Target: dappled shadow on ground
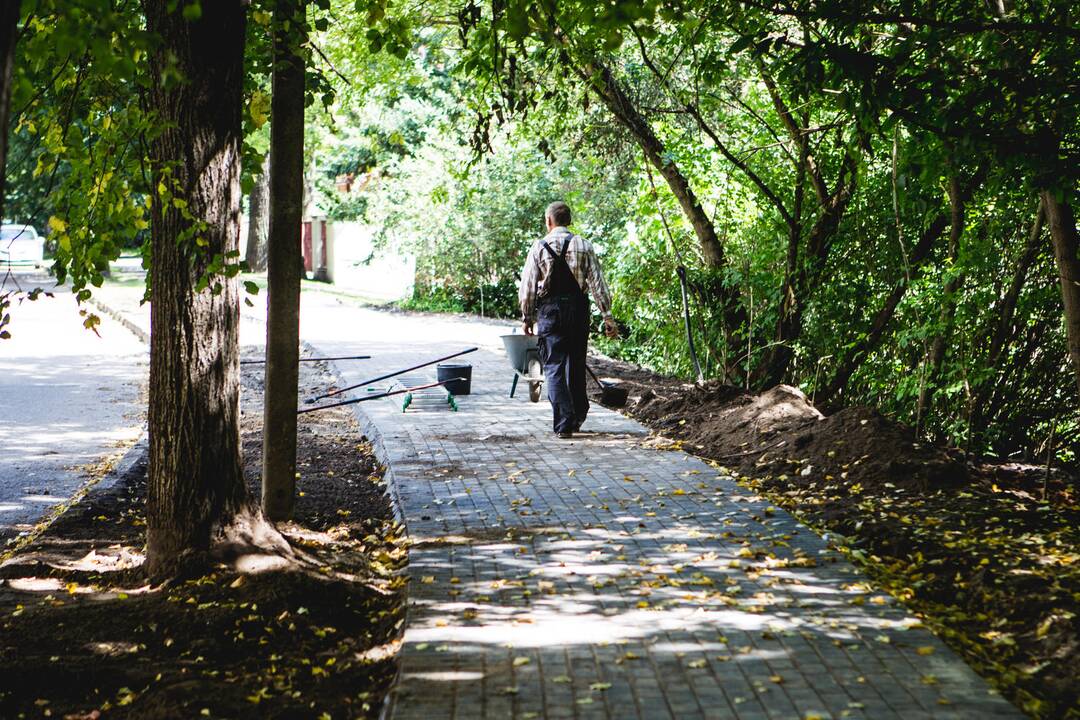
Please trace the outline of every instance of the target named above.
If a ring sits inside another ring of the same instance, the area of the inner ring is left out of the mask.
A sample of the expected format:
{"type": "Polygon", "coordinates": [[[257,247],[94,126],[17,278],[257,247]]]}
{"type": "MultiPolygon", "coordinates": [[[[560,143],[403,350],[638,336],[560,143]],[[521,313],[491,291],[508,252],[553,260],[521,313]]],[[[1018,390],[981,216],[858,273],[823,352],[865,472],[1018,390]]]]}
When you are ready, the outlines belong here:
{"type": "Polygon", "coordinates": [[[567,717],[595,711],[610,717],[730,717],[738,714],[801,717],[818,712],[823,717],[968,717],[975,713],[1006,716],[1015,711],[992,696],[972,672],[886,594],[873,591],[855,569],[788,516],[722,480],[692,476],[643,498],[627,480],[628,493],[602,480],[583,480],[572,495],[610,515],[610,522],[576,527],[546,519],[527,502],[530,483],[519,476],[471,483],[449,478],[451,500],[462,504],[483,485],[497,486],[518,513],[516,522],[477,530],[436,530],[432,523],[414,522],[410,562],[410,618],[399,690],[407,715],[429,712],[445,718],[453,706],[460,717],[567,717]],[[657,510],[679,503],[696,508],[692,514],[657,518],[657,510]]]}
{"type": "Polygon", "coordinates": [[[110,358],[61,357],[47,360],[23,360],[0,359],[0,391],[4,396],[3,408],[0,412],[0,445],[3,449],[4,468],[0,468],[0,541],[26,528],[50,507],[62,502],[82,483],[99,475],[109,464],[108,459],[136,440],[142,427],[141,410],[134,405],[141,379],[132,362],[110,358]],[[107,457],[103,467],[95,461],[102,456],[107,457]],[[83,465],[80,472],[71,472],[77,465],[83,465]]]}

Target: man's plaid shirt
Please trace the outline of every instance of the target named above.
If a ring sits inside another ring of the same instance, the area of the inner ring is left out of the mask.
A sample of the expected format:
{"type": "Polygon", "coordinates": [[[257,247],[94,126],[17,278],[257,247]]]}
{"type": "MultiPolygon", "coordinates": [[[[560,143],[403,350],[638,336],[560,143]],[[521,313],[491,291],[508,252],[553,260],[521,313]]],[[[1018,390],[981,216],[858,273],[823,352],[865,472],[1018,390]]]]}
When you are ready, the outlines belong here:
{"type": "Polygon", "coordinates": [[[555,228],[546,236],[533,244],[524,265],[519,293],[519,302],[523,321],[535,321],[537,299],[545,297],[547,284],[554,258],[542,247],[545,241],[556,254],[560,253],[567,234],[571,237],[566,256],[567,263],[582,290],[591,292],[599,309],[605,318],[611,317],[611,298],[591,243],[561,226],[555,228]]]}

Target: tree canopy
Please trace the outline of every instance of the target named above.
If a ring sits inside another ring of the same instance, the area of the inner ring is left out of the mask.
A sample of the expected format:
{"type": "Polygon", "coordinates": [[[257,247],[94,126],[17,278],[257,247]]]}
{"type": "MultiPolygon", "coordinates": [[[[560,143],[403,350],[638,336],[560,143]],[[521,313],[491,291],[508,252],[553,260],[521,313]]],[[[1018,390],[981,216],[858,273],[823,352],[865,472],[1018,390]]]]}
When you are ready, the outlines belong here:
{"type": "MultiPolygon", "coordinates": [[[[1076,225],[1079,32],[1071,2],[1039,2],[770,2],[442,0],[426,3],[380,0],[324,0],[308,3],[305,88],[307,185],[319,193],[331,217],[370,224],[382,251],[417,255],[415,306],[514,317],[517,275],[528,245],[540,231],[540,209],[557,196],[574,206],[577,229],[599,246],[626,334],[601,350],[666,372],[690,374],[677,271],[686,268],[693,330],[707,377],[752,388],[794,383],[822,405],[872,404],[915,426],[921,435],[997,456],[1043,457],[1049,449],[1070,462],[1080,436],[1080,291],[1076,225]]],[[[175,63],[149,64],[163,41],[129,0],[35,0],[23,2],[12,83],[7,215],[49,230],[54,272],[85,300],[123,247],[147,247],[153,202],[184,202],[149,160],[169,121],[149,99],[154,82],[189,82],[175,63]]],[[[250,192],[268,150],[273,2],[258,0],[247,10],[242,105],[242,187],[250,192]]],[[[215,292],[242,270],[236,255],[200,246],[206,254],[196,288],[215,292]]],[[[206,4],[173,1],[165,9],[198,23],[206,4]]]]}

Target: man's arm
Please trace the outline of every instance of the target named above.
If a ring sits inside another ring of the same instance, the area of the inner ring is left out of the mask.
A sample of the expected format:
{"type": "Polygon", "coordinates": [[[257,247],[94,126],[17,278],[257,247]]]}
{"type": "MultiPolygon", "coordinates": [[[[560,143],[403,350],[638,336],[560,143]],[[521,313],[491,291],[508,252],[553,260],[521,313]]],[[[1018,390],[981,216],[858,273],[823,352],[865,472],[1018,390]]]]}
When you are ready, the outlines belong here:
{"type": "Polygon", "coordinates": [[[587,280],[589,288],[604,319],[605,327],[605,332],[608,336],[613,338],[618,335],[618,330],[611,312],[611,299],[610,292],[605,282],[599,262],[591,242],[587,250],[588,265],[587,280]]]}
{"type": "Polygon", "coordinates": [[[539,266],[536,251],[538,246],[534,243],[527,256],[521,275],[521,283],[519,289],[519,306],[525,334],[529,335],[533,334],[532,329],[536,313],[536,291],[539,274],[539,266]]]}

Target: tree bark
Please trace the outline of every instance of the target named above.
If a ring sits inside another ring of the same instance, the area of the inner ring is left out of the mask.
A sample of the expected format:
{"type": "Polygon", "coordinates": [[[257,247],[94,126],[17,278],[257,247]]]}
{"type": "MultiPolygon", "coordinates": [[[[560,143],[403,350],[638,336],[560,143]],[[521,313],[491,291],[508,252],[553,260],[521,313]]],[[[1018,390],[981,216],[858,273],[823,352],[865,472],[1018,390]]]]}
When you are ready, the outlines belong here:
{"type": "Polygon", "coordinates": [[[152,320],[149,417],[150,456],[147,513],[147,568],[152,576],[169,575],[212,544],[249,504],[241,466],[239,434],[238,295],[236,279],[217,275],[200,284],[214,255],[228,256],[239,248],[239,171],[245,18],[244,0],[203,2],[201,19],[189,20],[167,0],[143,0],[148,30],[162,39],[151,58],[149,103],[163,121],[163,131],[149,150],[154,186],[163,186],[166,192],[152,195],[152,320]],[[183,82],[171,78],[172,67],[182,73],[183,82]]]}
{"type": "MultiPolygon", "coordinates": [[[[660,174],[679,203],[684,215],[691,225],[697,238],[704,263],[709,269],[718,270],[726,267],[727,262],[723,246],[716,233],[714,225],[702,207],[687,179],[678,166],[667,154],[667,149],[653,130],[647,119],[643,117],[607,66],[594,59],[577,72],[598,94],[619,123],[626,128],[642,150],[647,160],[660,174]]],[[[734,335],[746,324],[746,317],[737,288],[730,287],[716,276],[707,286],[709,295],[716,301],[723,324],[724,344],[732,346],[734,335]]],[[[724,377],[732,376],[733,368],[724,368],[724,377]]],[[[738,357],[737,351],[724,356],[738,357]]]]}
{"type": "Polygon", "coordinates": [[[1071,359],[1076,377],[1078,392],[1080,392],[1080,244],[1073,207],[1067,202],[1059,200],[1052,190],[1043,190],[1041,195],[1045,210],[1060,278],[1068,353],[1071,359]]]}
{"type": "Polygon", "coordinates": [[[303,15],[304,0],[277,0],[274,12],[274,64],[271,111],[270,212],[268,252],[268,303],[263,442],[262,497],[263,509],[272,520],[291,519],[294,505],[295,486],[298,383],[300,282],[302,270],[301,247],[301,229],[304,195],[303,172],[305,67],[300,51],[306,27],[303,15]]]}
{"type": "MultiPolygon", "coordinates": [[[[858,181],[856,161],[849,152],[845,157],[844,166],[838,177],[835,191],[825,196],[820,206],[821,212],[808,233],[803,260],[792,265],[792,252],[789,246],[788,265],[782,286],[781,304],[776,337],[778,342],[761,366],[759,386],[770,386],[781,382],[794,355],[794,344],[801,335],[804,314],[810,297],[821,278],[842,219],[853,196],[858,181]],[[794,271],[793,278],[787,274],[794,271]]],[[[817,174],[811,158],[807,156],[811,177],[817,174]]]]}
{"type": "Polygon", "coordinates": [[[264,272],[267,268],[267,247],[269,228],[269,153],[262,163],[262,168],[249,197],[249,222],[246,243],[245,261],[250,272],[264,272]]]}
{"type": "MultiPolygon", "coordinates": [[[[820,211],[806,239],[806,251],[801,262],[791,262],[799,253],[791,249],[792,233],[797,231],[796,243],[801,241],[801,229],[789,221],[789,246],[787,267],[781,289],[781,302],[777,324],[776,342],[758,369],[758,385],[768,387],[782,382],[795,352],[794,344],[801,336],[804,314],[814,290],[818,285],[841,222],[854,194],[858,181],[858,163],[851,149],[846,149],[836,180],[835,189],[831,191],[809,143],[809,115],[804,110],[800,119],[791,111],[762,62],[758,61],[756,66],[784,128],[799,150],[796,170],[798,174],[800,194],[805,177],[810,180],[820,211]]],[[[794,216],[801,218],[801,211],[797,211],[794,216]]]]}
{"type": "MultiPolygon", "coordinates": [[[[921,385],[917,405],[917,417],[921,420],[930,409],[930,404],[935,393],[935,384],[944,361],[948,341],[952,332],[955,315],[955,297],[963,282],[963,275],[953,273],[944,284],[939,317],[940,330],[931,341],[926,360],[926,374],[921,385]]],[[[953,176],[949,178],[948,192],[950,200],[950,233],[948,254],[951,266],[957,262],[959,254],[960,239],[964,229],[965,210],[957,178],[953,176]]]]}
{"type": "Polygon", "coordinates": [[[8,127],[14,63],[14,54],[17,38],[17,30],[22,0],[9,0],[0,4],[0,218],[3,218],[4,201],[6,189],[6,166],[9,138],[8,127]]]}
{"type": "Polygon", "coordinates": [[[687,179],[674,161],[666,156],[665,145],[656,135],[648,121],[642,116],[607,66],[594,61],[588,69],[591,74],[591,83],[613,115],[631,134],[642,149],[647,159],[664,178],[693,229],[698,240],[706,266],[712,268],[723,268],[726,262],[723,247],[717,236],[712,222],[702,207],[687,179]]]}

